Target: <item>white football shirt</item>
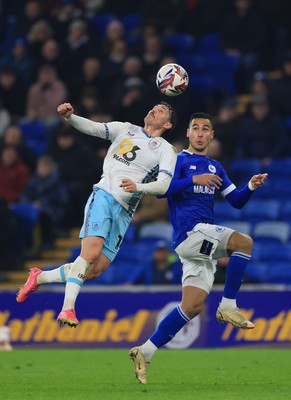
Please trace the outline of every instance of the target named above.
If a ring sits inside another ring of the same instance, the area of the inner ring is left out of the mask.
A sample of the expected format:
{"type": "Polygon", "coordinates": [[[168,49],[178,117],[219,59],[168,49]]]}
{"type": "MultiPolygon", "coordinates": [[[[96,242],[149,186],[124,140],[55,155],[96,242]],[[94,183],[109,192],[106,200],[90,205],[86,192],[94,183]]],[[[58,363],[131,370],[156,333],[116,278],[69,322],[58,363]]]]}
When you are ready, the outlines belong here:
{"type": "Polygon", "coordinates": [[[163,194],[167,189],[174,172],[177,156],[175,148],[162,137],[153,137],[149,135],[141,127],[125,122],[119,122],[99,123],[77,116],[73,114],[68,120],[75,128],[84,133],[105,139],[110,140],[112,143],[104,160],[103,169],[103,173],[100,181],[94,185],[105,190],[109,193],[121,204],[127,209],[135,210],[143,193],[152,194],[163,194]],[[138,192],[134,193],[127,193],[120,186],[122,179],[129,179],[136,183],[138,192]],[[148,184],[153,181],[157,184],[148,184]],[[164,184],[159,186],[159,182],[164,184]],[[167,184],[165,188],[165,181],[167,184]]]}

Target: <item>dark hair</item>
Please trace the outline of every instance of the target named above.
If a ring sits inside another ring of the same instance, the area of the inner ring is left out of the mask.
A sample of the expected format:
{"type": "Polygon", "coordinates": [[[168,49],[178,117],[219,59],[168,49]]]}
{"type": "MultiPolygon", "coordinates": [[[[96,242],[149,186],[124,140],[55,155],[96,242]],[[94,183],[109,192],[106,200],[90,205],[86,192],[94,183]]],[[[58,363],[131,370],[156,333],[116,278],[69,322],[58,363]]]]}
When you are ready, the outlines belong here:
{"type": "Polygon", "coordinates": [[[168,129],[169,132],[171,132],[175,127],[177,123],[177,115],[175,109],[168,103],[164,101],[160,101],[162,102],[158,103],[167,107],[169,111],[170,123],[172,124],[172,128],[168,129]]]}
{"type": "Polygon", "coordinates": [[[189,125],[190,125],[193,119],[202,118],[202,119],[206,119],[210,120],[212,127],[213,125],[213,123],[212,116],[209,114],[201,112],[197,112],[192,114],[189,121],[189,125]]]}

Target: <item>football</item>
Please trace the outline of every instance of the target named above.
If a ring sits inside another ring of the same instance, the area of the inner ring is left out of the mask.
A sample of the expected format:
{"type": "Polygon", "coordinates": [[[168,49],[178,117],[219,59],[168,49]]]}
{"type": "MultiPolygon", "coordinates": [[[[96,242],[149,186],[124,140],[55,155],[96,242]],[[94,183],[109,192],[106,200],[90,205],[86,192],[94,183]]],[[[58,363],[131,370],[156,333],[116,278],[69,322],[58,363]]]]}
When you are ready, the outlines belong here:
{"type": "Polygon", "coordinates": [[[171,63],[165,65],[160,68],[156,76],[156,84],[161,93],[167,96],[176,96],[181,94],[187,89],[189,82],[189,78],[187,73],[185,69],[181,66],[177,64],[171,63]]]}

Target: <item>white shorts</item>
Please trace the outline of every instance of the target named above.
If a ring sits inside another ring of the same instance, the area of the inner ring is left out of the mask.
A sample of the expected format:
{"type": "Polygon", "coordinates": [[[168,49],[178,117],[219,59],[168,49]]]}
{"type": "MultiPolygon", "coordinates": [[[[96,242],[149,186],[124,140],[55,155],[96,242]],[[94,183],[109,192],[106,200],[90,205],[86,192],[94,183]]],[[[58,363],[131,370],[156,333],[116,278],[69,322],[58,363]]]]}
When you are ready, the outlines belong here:
{"type": "Polygon", "coordinates": [[[179,257],[183,265],[182,285],[198,287],[209,293],[213,285],[214,279],[214,275],[216,271],[216,260],[219,258],[228,256],[227,251],[227,244],[230,237],[234,230],[230,228],[212,224],[198,223],[193,229],[193,230],[187,233],[188,236],[175,250],[179,257]]]}

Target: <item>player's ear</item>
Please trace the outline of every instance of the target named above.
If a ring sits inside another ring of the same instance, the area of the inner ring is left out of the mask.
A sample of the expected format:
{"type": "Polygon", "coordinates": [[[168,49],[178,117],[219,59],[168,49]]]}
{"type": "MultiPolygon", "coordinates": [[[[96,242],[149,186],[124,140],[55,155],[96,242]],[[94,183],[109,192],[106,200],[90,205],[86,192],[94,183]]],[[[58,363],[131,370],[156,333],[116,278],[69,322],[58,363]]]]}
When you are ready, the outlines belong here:
{"type": "Polygon", "coordinates": [[[168,130],[172,129],[173,125],[171,122],[167,122],[164,124],[164,128],[167,130],[168,130]]]}
{"type": "Polygon", "coordinates": [[[189,135],[189,129],[187,129],[186,136],[188,139],[189,135]]]}

